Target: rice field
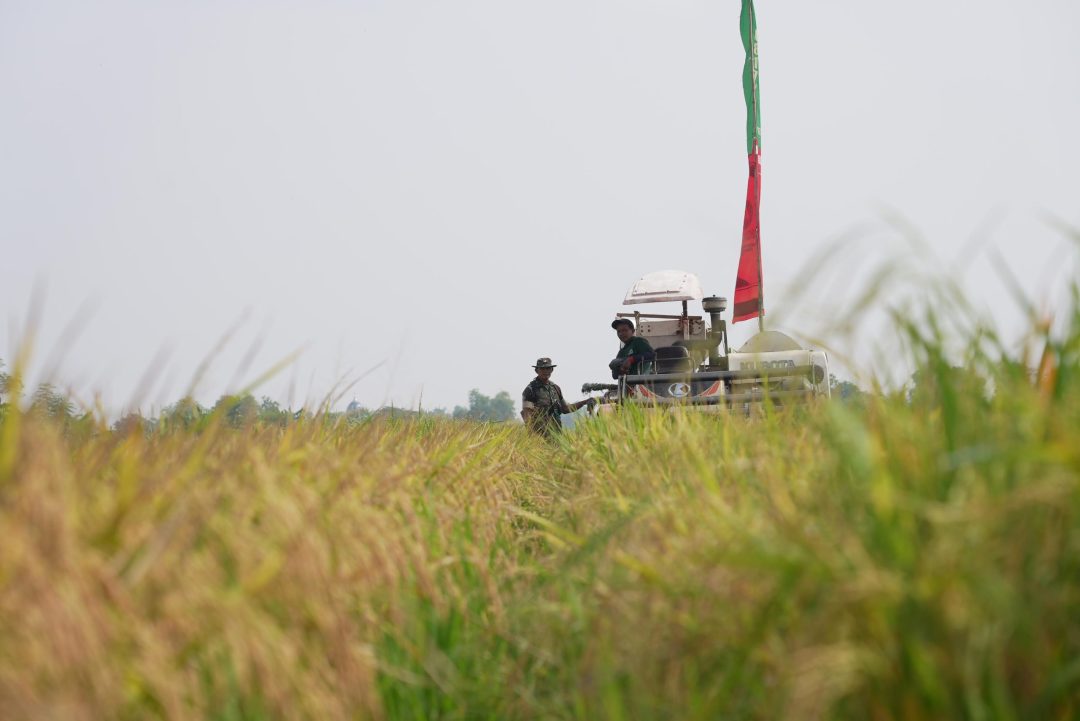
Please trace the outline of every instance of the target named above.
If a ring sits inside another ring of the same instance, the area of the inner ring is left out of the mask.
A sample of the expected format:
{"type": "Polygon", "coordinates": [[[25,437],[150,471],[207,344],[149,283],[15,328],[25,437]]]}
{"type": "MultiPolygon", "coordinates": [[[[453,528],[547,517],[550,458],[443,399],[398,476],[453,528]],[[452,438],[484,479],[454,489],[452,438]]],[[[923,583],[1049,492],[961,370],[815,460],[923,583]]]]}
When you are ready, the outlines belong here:
{"type": "Polygon", "coordinates": [[[236,431],[217,417],[192,429],[63,429],[10,406],[0,425],[0,717],[8,719],[1069,719],[1080,717],[1080,309],[1076,295],[1063,332],[1035,324],[1031,357],[1013,357],[977,328],[968,335],[962,371],[949,364],[933,322],[903,329],[920,381],[914,389],[764,413],[752,418],[628,412],[584,424],[550,444],[516,425],[425,418],[349,424],[322,418],[236,431]]]}

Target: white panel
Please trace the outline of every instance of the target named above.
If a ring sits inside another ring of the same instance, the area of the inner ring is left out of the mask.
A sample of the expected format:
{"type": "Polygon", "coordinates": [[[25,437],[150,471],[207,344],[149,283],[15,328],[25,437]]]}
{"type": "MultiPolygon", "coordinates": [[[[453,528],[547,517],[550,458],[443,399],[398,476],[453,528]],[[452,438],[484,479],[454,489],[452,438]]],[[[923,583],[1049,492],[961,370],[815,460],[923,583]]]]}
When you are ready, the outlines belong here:
{"type": "Polygon", "coordinates": [[[689,272],[674,270],[664,270],[646,274],[637,280],[627,293],[624,299],[624,305],[657,302],[701,300],[704,296],[697,276],[689,272]]]}

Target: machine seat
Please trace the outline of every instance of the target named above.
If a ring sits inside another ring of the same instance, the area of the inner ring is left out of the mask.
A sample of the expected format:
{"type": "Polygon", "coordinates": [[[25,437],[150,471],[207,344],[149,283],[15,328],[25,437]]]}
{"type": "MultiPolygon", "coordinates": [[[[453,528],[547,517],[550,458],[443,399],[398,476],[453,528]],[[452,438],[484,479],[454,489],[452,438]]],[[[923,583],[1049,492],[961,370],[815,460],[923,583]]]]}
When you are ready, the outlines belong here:
{"type": "Polygon", "coordinates": [[[661,374],[670,373],[689,373],[693,371],[693,362],[686,347],[680,346],[667,346],[655,348],[655,356],[654,371],[661,374]]]}

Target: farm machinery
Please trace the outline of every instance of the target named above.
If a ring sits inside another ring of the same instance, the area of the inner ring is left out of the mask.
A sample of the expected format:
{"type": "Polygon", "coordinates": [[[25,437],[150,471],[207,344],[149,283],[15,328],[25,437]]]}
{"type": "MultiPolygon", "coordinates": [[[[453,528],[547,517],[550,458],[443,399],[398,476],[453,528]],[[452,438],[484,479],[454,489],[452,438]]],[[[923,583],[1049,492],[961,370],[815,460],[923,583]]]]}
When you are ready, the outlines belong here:
{"type": "Polygon", "coordinates": [[[705,297],[697,275],[682,271],[666,270],[645,274],[631,286],[624,299],[624,305],[663,303],[681,303],[681,313],[621,312],[615,317],[633,320],[638,335],[648,340],[656,357],[642,363],[634,373],[620,376],[615,383],[585,383],[582,393],[604,391],[602,410],[619,403],[650,406],[681,405],[707,411],[750,408],[768,398],[771,403],[781,405],[830,395],[828,361],[825,351],[805,349],[786,334],[776,331],[760,331],[735,352],[729,349],[727,327],[723,314],[727,307],[727,299],[716,296],[705,297]],[[689,313],[690,302],[699,302],[706,317],[689,313]]]}
{"type": "Polygon", "coordinates": [[[731,317],[732,324],[757,318],[760,330],[735,352],[730,349],[724,311],[728,309],[726,297],[704,296],[699,279],[692,273],[670,270],[648,273],[634,282],[624,299],[624,305],[681,303],[681,313],[618,312],[616,320],[625,318],[633,321],[637,335],[647,340],[654,352],[620,376],[628,362],[612,369],[616,383],[584,383],[582,393],[604,391],[605,409],[627,404],[656,406],[683,405],[703,410],[750,409],[763,400],[782,405],[830,395],[828,359],[823,351],[802,348],[795,340],[780,332],[765,329],[760,217],[762,167],[757,24],[753,0],[741,0],[740,33],[745,52],[742,79],[747,113],[746,144],[749,170],[741,246],[731,317]],[[702,315],[690,315],[690,302],[701,303],[702,315]]]}

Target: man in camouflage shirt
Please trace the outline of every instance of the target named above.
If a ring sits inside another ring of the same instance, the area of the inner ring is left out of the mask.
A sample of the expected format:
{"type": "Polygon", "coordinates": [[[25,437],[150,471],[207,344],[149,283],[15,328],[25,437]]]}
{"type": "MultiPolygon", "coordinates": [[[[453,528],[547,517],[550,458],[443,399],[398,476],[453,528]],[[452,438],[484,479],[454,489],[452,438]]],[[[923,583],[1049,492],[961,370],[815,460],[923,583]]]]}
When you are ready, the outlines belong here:
{"type": "Polygon", "coordinates": [[[534,369],[537,374],[536,378],[527,385],[522,394],[522,417],[527,427],[543,435],[548,436],[561,431],[561,414],[569,414],[586,405],[592,407],[596,401],[591,398],[572,404],[566,402],[559,386],[549,380],[555,366],[550,358],[542,357],[537,360],[534,369]]]}

